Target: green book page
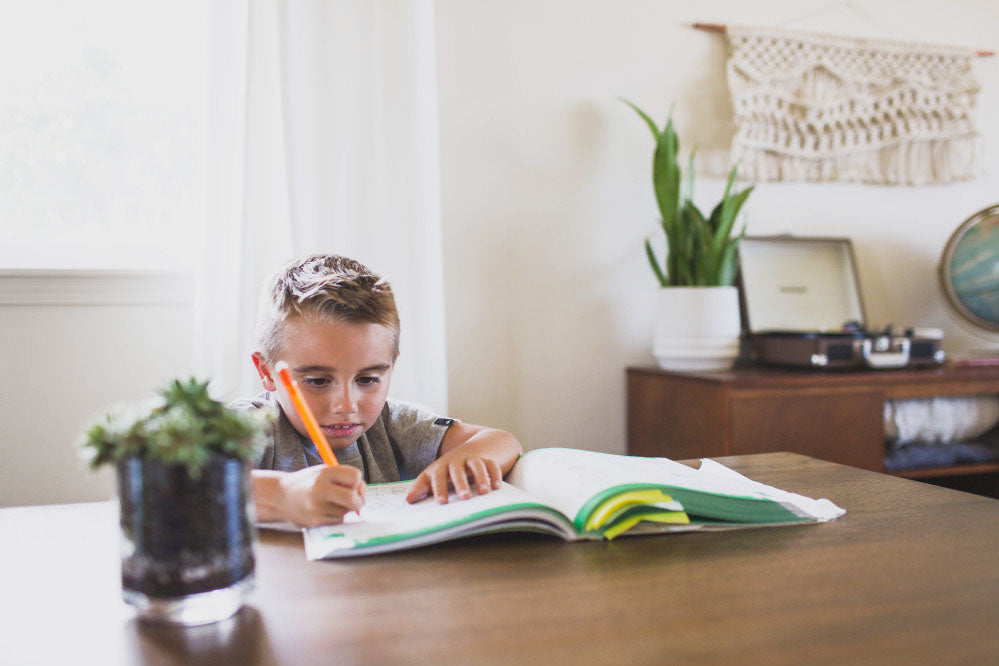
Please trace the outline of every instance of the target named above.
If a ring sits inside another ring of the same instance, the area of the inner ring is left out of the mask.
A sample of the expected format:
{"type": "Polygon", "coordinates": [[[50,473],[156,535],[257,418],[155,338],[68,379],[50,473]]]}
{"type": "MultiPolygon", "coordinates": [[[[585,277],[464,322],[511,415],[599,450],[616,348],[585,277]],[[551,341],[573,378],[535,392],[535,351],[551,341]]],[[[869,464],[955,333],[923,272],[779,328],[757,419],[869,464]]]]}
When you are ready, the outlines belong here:
{"type": "Polygon", "coordinates": [[[755,482],[713,461],[704,459],[699,470],[665,458],[649,458],[618,455],[566,448],[549,448],[530,451],[523,455],[507,479],[542,503],[552,506],[573,520],[577,528],[582,530],[591,512],[613,495],[644,488],[659,488],[682,506],[692,519],[699,513],[711,518],[745,522],[769,523],[832,519],[844,512],[827,500],[814,500],[755,482]]]}

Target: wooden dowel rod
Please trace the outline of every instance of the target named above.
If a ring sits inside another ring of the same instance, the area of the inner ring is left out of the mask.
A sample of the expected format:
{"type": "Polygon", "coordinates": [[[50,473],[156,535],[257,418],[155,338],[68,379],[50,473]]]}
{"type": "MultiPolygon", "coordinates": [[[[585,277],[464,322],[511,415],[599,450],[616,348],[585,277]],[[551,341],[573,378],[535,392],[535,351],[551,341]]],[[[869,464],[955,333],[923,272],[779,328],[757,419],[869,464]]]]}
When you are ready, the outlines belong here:
{"type": "MultiPolygon", "coordinates": [[[[711,32],[725,33],[728,27],[724,24],[704,23],[695,23],[691,25],[695,29],[711,32]]],[[[976,50],[974,55],[981,57],[987,57],[994,56],[995,52],[991,50],[976,50]]]]}
{"type": "Polygon", "coordinates": [[[727,26],[723,24],[701,23],[694,23],[692,27],[696,29],[712,32],[718,32],[725,33],[727,30],[727,26]]]}

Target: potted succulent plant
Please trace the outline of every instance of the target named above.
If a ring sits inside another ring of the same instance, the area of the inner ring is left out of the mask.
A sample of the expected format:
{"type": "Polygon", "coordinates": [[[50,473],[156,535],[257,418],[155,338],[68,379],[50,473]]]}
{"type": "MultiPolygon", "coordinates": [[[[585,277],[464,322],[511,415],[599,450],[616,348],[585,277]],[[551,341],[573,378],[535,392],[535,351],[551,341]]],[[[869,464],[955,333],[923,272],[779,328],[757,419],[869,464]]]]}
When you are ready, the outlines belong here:
{"type": "Polygon", "coordinates": [[[734,222],[754,187],[736,190],[737,166],[731,169],[722,199],[706,217],[693,202],[694,152],[691,153],[686,173],[682,173],[679,163],[679,144],[671,115],[661,130],[650,116],[630,101],[622,99],[646,122],[655,140],[652,174],[655,195],[667,248],[664,260],[660,261],[649,238],[645,242],[646,255],[660,288],[652,354],[662,368],[677,370],[718,370],[730,367],[738,354],[740,327],[738,293],[733,284],[738,268],[738,243],[745,230],[736,233],[734,222]]]}
{"type": "Polygon", "coordinates": [[[266,414],[260,410],[236,411],[210,398],[207,383],[192,379],[174,381],[160,394],[163,399],[146,405],[115,408],[97,419],[86,431],[81,445],[93,468],[114,463],[117,473],[122,545],[122,583],[124,600],[136,607],[140,619],[187,625],[210,623],[230,616],[242,606],[246,594],[252,589],[255,564],[253,550],[255,534],[248,473],[253,459],[264,444],[266,414]]]}

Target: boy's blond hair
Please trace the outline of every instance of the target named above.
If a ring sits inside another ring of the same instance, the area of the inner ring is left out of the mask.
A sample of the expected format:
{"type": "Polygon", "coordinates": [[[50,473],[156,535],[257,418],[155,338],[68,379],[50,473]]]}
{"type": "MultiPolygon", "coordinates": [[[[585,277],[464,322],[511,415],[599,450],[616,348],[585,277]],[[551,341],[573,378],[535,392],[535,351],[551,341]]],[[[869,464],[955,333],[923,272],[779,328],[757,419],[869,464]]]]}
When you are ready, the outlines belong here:
{"type": "Polygon", "coordinates": [[[357,261],[343,256],[328,254],[314,254],[293,261],[274,274],[262,290],[255,332],[256,348],[268,363],[276,362],[274,356],[284,342],[285,322],[294,317],[312,318],[328,322],[376,323],[388,327],[393,333],[395,357],[399,352],[400,323],[392,290],[389,283],[357,261]]]}

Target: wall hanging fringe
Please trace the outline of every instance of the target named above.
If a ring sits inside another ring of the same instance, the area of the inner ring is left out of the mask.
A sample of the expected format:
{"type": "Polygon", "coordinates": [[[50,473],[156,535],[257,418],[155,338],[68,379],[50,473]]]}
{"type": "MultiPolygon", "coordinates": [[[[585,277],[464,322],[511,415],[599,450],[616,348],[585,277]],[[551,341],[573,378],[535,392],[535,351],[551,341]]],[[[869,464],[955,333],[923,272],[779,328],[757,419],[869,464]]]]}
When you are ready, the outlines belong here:
{"type": "Polygon", "coordinates": [[[978,175],[980,154],[976,109],[979,87],[972,68],[973,49],[890,40],[828,35],[773,28],[696,24],[725,33],[729,44],[728,77],[737,131],[731,148],[742,178],[758,181],[841,181],[880,184],[923,185],[969,180],[978,175]]]}

